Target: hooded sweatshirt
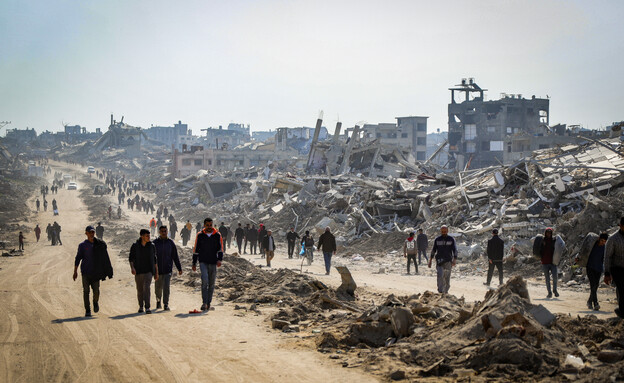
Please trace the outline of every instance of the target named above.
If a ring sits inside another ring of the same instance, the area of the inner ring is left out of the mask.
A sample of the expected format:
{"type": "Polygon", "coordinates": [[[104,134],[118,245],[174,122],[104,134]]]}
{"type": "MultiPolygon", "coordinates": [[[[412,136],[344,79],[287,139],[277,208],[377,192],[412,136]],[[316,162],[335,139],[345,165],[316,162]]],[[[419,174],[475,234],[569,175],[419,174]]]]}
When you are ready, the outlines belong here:
{"type": "Polygon", "coordinates": [[[417,254],[417,246],[418,248],[416,241],[414,237],[408,237],[404,242],[403,250],[404,254],[412,255],[413,254],[417,254]]]}

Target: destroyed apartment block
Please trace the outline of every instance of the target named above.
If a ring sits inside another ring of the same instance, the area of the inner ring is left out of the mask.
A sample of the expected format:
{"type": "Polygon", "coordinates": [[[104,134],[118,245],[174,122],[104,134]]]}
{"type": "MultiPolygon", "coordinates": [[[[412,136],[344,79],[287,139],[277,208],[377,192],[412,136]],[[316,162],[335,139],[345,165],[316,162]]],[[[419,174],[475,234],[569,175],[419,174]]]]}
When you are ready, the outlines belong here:
{"type": "Polygon", "coordinates": [[[111,120],[107,132],[97,139],[93,145],[94,152],[101,152],[108,148],[119,149],[123,149],[128,157],[138,157],[141,153],[141,144],[142,140],[147,140],[147,136],[142,132],[140,127],[133,127],[123,122],[123,118],[118,122],[113,119],[113,115],[111,113],[111,120]]]}

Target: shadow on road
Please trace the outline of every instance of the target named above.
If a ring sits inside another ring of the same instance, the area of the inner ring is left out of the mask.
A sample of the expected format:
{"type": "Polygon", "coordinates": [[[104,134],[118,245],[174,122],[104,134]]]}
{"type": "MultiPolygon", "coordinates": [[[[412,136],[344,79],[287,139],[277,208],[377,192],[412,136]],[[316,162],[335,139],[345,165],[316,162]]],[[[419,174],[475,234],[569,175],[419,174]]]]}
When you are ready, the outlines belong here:
{"type": "Polygon", "coordinates": [[[91,320],[96,318],[92,317],[79,316],[77,317],[66,318],[60,319],[55,319],[50,322],[54,324],[56,323],[57,324],[69,322],[77,322],[87,320],[91,320]]]}

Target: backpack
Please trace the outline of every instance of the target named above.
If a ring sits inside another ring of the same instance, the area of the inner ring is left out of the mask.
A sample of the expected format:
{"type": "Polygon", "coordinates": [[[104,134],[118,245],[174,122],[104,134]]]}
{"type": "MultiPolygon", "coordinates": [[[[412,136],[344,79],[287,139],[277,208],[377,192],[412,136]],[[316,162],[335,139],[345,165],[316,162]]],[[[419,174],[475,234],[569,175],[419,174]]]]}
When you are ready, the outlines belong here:
{"type": "Polygon", "coordinates": [[[312,237],[306,237],[305,242],[304,242],[306,247],[313,247],[314,245],[314,241],[312,237]]]}

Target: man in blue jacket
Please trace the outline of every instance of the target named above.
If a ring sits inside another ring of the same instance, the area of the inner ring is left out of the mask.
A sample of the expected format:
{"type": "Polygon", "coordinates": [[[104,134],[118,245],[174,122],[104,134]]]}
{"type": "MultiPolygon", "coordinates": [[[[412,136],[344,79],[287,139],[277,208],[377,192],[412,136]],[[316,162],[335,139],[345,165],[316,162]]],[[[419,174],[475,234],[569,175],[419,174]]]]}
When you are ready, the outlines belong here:
{"type": "Polygon", "coordinates": [[[159,276],[155,283],[155,291],[157,303],[156,309],[161,309],[161,296],[164,306],[164,310],[169,311],[170,282],[172,273],[173,263],[175,263],[179,275],[182,275],[182,270],[176,245],[172,239],[168,238],[168,229],[165,225],[159,227],[159,237],[153,241],[156,251],[159,276]]]}
{"type": "Polygon", "coordinates": [[[454,238],[448,235],[448,227],[445,225],[441,227],[441,235],[435,239],[430,258],[428,262],[428,267],[431,268],[432,262],[435,256],[436,262],[438,292],[444,294],[448,293],[450,286],[451,267],[456,265],[457,255],[457,250],[454,238]]]}
{"type": "Polygon", "coordinates": [[[217,267],[220,267],[223,259],[223,239],[219,231],[213,227],[213,220],[207,217],[204,221],[204,228],[197,235],[193,252],[193,259],[192,270],[196,272],[196,265],[198,260],[200,264],[202,287],[202,302],[201,311],[209,311],[216,281],[217,267]]]}

